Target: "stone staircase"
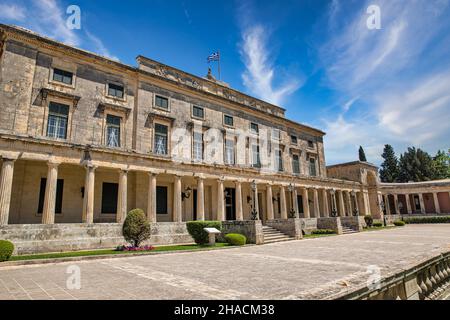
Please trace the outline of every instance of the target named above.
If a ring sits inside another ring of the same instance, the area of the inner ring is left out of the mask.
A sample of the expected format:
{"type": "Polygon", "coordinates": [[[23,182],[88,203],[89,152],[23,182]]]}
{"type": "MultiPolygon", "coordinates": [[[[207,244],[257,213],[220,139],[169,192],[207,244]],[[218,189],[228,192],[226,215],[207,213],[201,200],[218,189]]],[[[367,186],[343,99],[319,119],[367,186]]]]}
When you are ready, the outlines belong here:
{"type": "Polygon", "coordinates": [[[291,241],[295,239],[281,232],[274,228],[267,226],[263,226],[264,244],[280,242],[287,241],[291,241]]]}
{"type": "Polygon", "coordinates": [[[342,234],[348,234],[357,233],[357,231],[353,229],[348,227],[342,226],[342,234]]]}

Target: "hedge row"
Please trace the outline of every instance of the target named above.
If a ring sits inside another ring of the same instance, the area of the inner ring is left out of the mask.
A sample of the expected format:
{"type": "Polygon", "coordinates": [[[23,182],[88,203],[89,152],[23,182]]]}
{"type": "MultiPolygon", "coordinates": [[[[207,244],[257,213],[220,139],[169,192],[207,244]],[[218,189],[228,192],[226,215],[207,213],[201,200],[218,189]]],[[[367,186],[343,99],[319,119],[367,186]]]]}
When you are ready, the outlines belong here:
{"type": "Polygon", "coordinates": [[[220,231],[222,226],[220,221],[189,221],[191,222],[187,222],[187,229],[189,233],[193,238],[197,244],[205,244],[209,242],[209,237],[208,233],[203,229],[206,228],[215,228],[219,230],[220,231]]]}
{"type": "Polygon", "coordinates": [[[330,234],[335,234],[335,231],[330,229],[316,229],[318,230],[313,230],[311,233],[315,235],[330,234]]]}
{"type": "Polygon", "coordinates": [[[443,223],[450,223],[450,216],[444,216],[440,217],[418,217],[408,218],[404,218],[403,221],[408,224],[424,224],[443,223]]]}

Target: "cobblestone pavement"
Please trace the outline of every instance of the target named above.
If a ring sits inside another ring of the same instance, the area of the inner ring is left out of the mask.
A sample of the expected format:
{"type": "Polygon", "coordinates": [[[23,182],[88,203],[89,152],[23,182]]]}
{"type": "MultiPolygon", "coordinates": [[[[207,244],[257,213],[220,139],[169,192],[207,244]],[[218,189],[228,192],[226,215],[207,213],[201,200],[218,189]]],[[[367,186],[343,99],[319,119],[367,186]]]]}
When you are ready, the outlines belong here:
{"type": "Polygon", "coordinates": [[[133,257],[42,265],[7,267],[0,268],[0,299],[301,299],[324,298],[366,282],[369,276],[368,267],[375,265],[381,269],[381,277],[450,248],[450,225],[410,225],[402,228],[265,245],[203,252],[185,253],[174,253],[141,257],[133,257]],[[76,264],[81,270],[81,289],[68,289],[67,282],[71,283],[68,268],[76,264]]]}

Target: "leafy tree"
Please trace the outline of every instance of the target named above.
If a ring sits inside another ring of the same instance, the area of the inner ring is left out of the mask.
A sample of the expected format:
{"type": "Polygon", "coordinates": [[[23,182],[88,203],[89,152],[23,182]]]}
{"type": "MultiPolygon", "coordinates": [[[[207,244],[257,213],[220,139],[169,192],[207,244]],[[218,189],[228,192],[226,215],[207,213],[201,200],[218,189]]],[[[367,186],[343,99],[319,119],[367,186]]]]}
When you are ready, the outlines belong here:
{"type": "Polygon", "coordinates": [[[433,167],[434,175],[433,179],[437,180],[450,178],[450,148],[447,153],[444,151],[439,150],[436,155],[433,159],[433,167]]]}
{"type": "Polygon", "coordinates": [[[130,242],[134,247],[138,247],[144,241],[150,238],[151,234],[151,228],[149,223],[144,213],[141,209],[134,209],[129,212],[124,222],[122,230],[123,235],[126,241],[130,242]]]}
{"type": "Polygon", "coordinates": [[[416,182],[433,180],[434,176],[433,164],[433,160],[431,156],[426,152],[419,148],[411,147],[400,157],[399,165],[399,169],[398,182],[405,182],[412,181],[416,182]]]}
{"type": "Polygon", "coordinates": [[[365,152],[362,146],[360,146],[359,151],[359,160],[363,162],[367,162],[367,158],[366,157],[365,152]]]}
{"type": "Polygon", "coordinates": [[[386,182],[391,183],[397,181],[399,171],[398,164],[398,160],[395,154],[394,150],[392,146],[388,144],[386,144],[383,151],[382,157],[384,160],[381,165],[380,174],[380,178],[382,182],[386,182]]]}

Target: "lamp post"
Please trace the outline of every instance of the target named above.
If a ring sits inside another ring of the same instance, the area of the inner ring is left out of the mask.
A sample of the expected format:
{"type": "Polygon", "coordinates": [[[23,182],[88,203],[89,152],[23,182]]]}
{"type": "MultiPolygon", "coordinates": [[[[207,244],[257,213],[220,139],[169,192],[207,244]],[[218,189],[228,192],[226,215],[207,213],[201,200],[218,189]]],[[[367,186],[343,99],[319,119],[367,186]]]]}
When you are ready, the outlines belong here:
{"type": "Polygon", "coordinates": [[[255,179],[251,184],[251,188],[253,192],[253,204],[252,208],[251,215],[252,220],[259,220],[259,217],[258,212],[256,209],[256,198],[257,194],[256,193],[257,187],[255,179]]]}
{"type": "Polygon", "coordinates": [[[296,218],[296,213],[294,209],[294,202],[293,195],[294,187],[291,182],[288,187],[288,190],[290,194],[290,201],[291,205],[290,206],[290,218],[296,218]]]}

